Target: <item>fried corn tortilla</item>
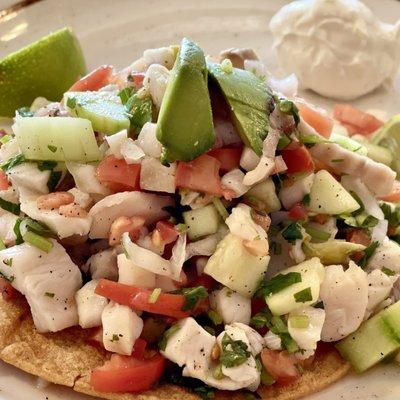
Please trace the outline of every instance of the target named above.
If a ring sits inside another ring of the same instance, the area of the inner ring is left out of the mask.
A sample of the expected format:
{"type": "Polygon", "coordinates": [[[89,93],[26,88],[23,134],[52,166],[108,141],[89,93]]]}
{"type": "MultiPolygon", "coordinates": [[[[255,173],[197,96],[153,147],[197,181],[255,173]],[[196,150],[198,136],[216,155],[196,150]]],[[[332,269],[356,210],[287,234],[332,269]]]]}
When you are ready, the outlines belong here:
{"type": "MultiPolygon", "coordinates": [[[[0,359],[24,371],[42,378],[50,382],[71,387],[76,391],[98,397],[113,400],[185,400],[198,399],[197,396],[180,387],[173,385],[163,384],[152,390],[139,394],[130,394],[100,393],[93,390],[90,385],[89,381],[91,370],[103,364],[108,357],[107,353],[86,343],[86,339],[91,332],[77,327],[68,329],[61,332],[49,334],[39,334],[34,326],[27,303],[22,297],[9,303],[0,298],[0,359]]],[[[344,376],[349,370],[349,366],[334,349],[319,354],[311,369],[306,371],[300,380],[290,386],[280,387],[276,386],[266,387],[260,387],[258,392],[263,399],[286,400],[294,400],[319,391],[344,376]]],[[[216,398],[243,399],[243,393],[219,393],[216,398]]]]}

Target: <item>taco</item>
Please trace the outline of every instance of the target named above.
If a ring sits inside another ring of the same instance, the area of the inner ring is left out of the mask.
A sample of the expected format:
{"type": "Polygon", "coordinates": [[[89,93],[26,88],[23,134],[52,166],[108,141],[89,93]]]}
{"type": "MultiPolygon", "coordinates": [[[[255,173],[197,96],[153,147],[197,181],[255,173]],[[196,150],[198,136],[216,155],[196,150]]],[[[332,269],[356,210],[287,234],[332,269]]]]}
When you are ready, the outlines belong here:
{"type": "Polygon", "coordinates": [[[360,373],[400,350],[399,320],[400,303],[396,302],[400,247],[395,241],[400,222],[397,209],[398,183],[391,168],[368,157],[363,143],[332,133],[333,119],[324,111],[292,95],[284,95],[267,80],[265,67],[250,50],[229,49],[219,62],[207,61],[200,46],[184,38],[180,46],[146,50],[141,58],[120,72],[103,65],[75,83],[64,95],[61,102],[51,103],[38,98],[29,109],[18,110],[11,130],[1,139],[0,220],[1,251],[0,359],[31,374],[82,393],[108,399],[253,398],[284,400],[297,399],[318,391],[344,376],[352,366],[360,373]]]}

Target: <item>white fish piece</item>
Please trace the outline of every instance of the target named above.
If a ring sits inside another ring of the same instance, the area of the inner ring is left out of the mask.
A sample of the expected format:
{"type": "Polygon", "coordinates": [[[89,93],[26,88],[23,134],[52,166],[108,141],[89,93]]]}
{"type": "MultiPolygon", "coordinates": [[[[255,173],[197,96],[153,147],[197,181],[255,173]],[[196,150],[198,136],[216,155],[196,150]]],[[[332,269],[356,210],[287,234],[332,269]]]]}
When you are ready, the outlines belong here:
{"type": "Polygon", "coordinates": [[[215,291],[210,294],[210,299],[211,307],[220,315],[222,319],[225,324],[231,324],[234,322],[240,322],[245,324],[249,324],[251,316],[251,300],[242,296],[242,295],[225,287],[223,289],[215,291]]]}
{"type": "Polygon", "coordinates": [[[231,233],[245,240],[255,240],[256,238],[263,239],[267,239],[267,234],[263,228],[259,225],[254,222],[251,216],[251,208],[245,204],[241,203],[234,208],[229,216],[225,221],[226,225],[228,226],[231,233]]]}
{"type": "Polygon", "coordinates": [[[295,181],[292,185],[287,187],[283,186],[282,187],[279,192],[279,198],[287,211],[295,204],[302,201],[305,195],[309,194],[313,183],[314,177],[314,172],[304,177],[295,181]]]}
{"type": "Polygon", "coordinates": [[[156,158],[160,158],[162,150],[162,144],[158,140],[156,136],[156,130],[157,124],[148,122],[143,125],[143,126],[139,134],[136,142],[142,149],[146,155],[156,158]]]}
{"type": "Polygon", "coordinates": [[[231,327],[240,329],[245,332],[247,338],[249,342],[250,347],[250,351],[255,358],[262,350],[264,346],[264,338],[255,330],[246,324],[238,322],[233,322],[235,323],[230,324],[231,327]]]}
{"type": "Polygon", "coordinates": [[[156,274],[139,267],[127,258],[125,254],[119,254],[117,258],[118,266],[118,282],[129,285],[133,285],[138,286],[149,288],[156,288],[156,274]]]}
{"type": "Polygon", "coordinates": [[[260,161],[260,157],[254,152],[254,150],[249,147],[244,147],[241,155],[240,164],[241,168],[242,168],[247,171],[250,171],[255,169],[260,161]]]}
{"type": "Polygon", "coordinates": [[[117,254],[116,250],[114,248],[110,248],[99,252],[93,255],[87,260],[86,265],[86,270],[90,272],[92,279],[108,279],[114,281],[118,280],[117,254]]]}
{"type": "Polygon", "coordinates": [[[363,183],[367,186],[370,191],[379,196],[385,195],[391,192],[396,175],[394,171],[386,165],[376,162],[369,158],[343,148],[337,144],[333,143],[318,143],[310,149],[312,156],[326,164],[333,171],[338,174],[345,173],[352,176],[360,178],[363,183]],[[344,160],[339,162],[336,160],[344,160]]]}
{"type": "Polygon", "coordinates": [[[121,146],[124,141],[128,139],[128,133],[126,129],[125,129],[112,135],[107,135],[106,134],[105,139],[109,147],[109,148],[106,153],[106,155],[113,155],[117,158],[123,158],[122,154],[121,153],[121,146]]]}
{"type": "Polygon", "coordinates": [[[16,236],[14,231],[14,227],[17,220],[18,220],[18,216],[2,209],[0,209],[0,237],[4,242],[8,246],[15,244],[16,236]]]}
{"type": "Polygon", "coordinates": [[[131,355],[136,340],[140,335],[143,329],[143,320],[129,307],[110,301],[108,305],[104,309],[102,315],[103,337],[103,344],[106,350],[123,355],[131,355]]]}
{"type": "Polygon", "coordinates": [[[90,164],[86,164],[74,162],[66,162],[66,166],[68,170],[72,175],[74,179],[77,188],[91,195],[97,195],[98,198],[103,198],[111,193],[109,189],[100,183],[97,177],[96,170],[97,166],[90,164]]]}
{"type": "Polygon", "coordinates": [[[8,248],[0,251],[0,272],[7,278],[11,280],[14,288],[25,295],[30,306],[35,326],[39,332],[55,332],[78,324],[78,314],[74,297],[76,292],[82,285],[81,273],[78,267],[73,263],[63,247],[56,240],[52,240],[53,248],[48,254],[35,247],[25,243],[8,248]]]}
{"type": "Polygon", "coordinates": [[[161,108],[162,101],[165,93],[169,78],[170,72],[165,66],[158,64],[151,64],[147,70],[143,82],[143,87],[148,90],[150,94],[152,99],[158,110],[161,108]]]}
{"type": "Polygon", "coordinates": [[[325,268],[325,277],[322,283],[320,293],[320,297],[324,304],[326,316],[321,336],[323,341],[328,342],[340,340],[356,330],[362,322],[368,303],[368,289],[367,274],[359,267],[354,262],[350,261],[349,268],[344,272],[342,265],[330,265],[325,268]]]}
{"type": "Polygon", "coordinates": [[[394,284],[398,278],[398,275],[390,276],[387,275],[379,269],[375,269],[369,273],[367,277],[368,285],[368,300],[367,309],[365,314],[364,319],[368,319],[375,311],[380,303],[388,298],[392,290],[394,284]]]}
{"type": "Polygon", "coordinates": [[[11,186],[9,186],[8,189],[4,190],[0,190],[0,198],[6,201],[13,203],[19,203],[19,200],[17,190],[15,189],[11,186]]]}
{"type": "Polygon", "coordinates": [[[79,319],[79,325],[84,329],[96,327],[101,326],[102,323],[101,318],[104,309],[108,303],[108,299],[95,293],[95,290],[99,281],[100,280],[91,280],[84,285],[81,289],[79,289],[75,295],[79,319]]]}
{"type": "Polygon", "coordinates": [[[243,180],[245,175],[240,169],[236,168],[223,175],[221,179],[221,183],[223,187],[233,190],[235,194],[235,199],[242,196],[251,188],[248,186],[243,184],[243,180]]]}
{"type": "Polygon", "coordinates": [[[0,163],[3,164],[7,162],[10,158],[17,156],[20,152],[20,151],[17,140],[15,138],[10,140],[7,143],[3,144],[0,148],[0,163]]]}
{"type": "Polygon", "coordinates": [[[145,190],[160,192],[171,193],[171,194],[175,193],[175,185],[176,163],[172,163],[168,166],[162,165],[159,159],[154,158],[150,157],[145,157],[142,161],[141,165],[140,176],[140,187],[145,190]]]}
{"type": "Polygon", "coordinates": [[[74,196],[74,204],[76,204],[86,210],[90,208],[90,207],[93,203],[93,200],[88,193],[84,192],[76,187],[69,190],[67,191],[70,193],[74,196]]]}
{"type": "Polygon", "coordinates": [[[169,69],[172,69],[175,61],[176,55],[174,51],[171,47],[163,47],[159,48],[151,49],[146,49],[140,59],[135,61],[131,66],[133,70],[138,72],[142,72],[146,71],[149,66],[153,64],[159,64],[163,65],[169,69]]]}
{"type": "Polygon", "coordinates": [[[37,197],[43,194],[50,193],[47,185],[50,175],[50,171],[46,170],[44,171],[40,171],[35,163],[25,162],[10,169],[7,173],[7,175],[14,189],[18,192],[19,198],[21,202],[27,198],[32,197],[37,197]]]}
{"type": "Polygon", "coordinates": [[[369,258],[367,266],[367,270],[370,271],[374,269],[380,269],[384,267],[392,270],[396,273],[400,274],[400,262],[399,264],[400,256],[400,245],[386,237],[370,258],[369,258]]]}
{"type": "Polygon", "coordinates": [[[272,332],[273,331],[268,331],[266,335],[264,336],[264,340],[266,347],[272,350],[282,350],[282,341],[280,337],[272,332]]]}
{"type": "Polygon", "coordinates": [[[89,212],[89,216],[93,218],[89,236],[92,239],[108,238],[111,225],[114,220],[121,216],[131,217],[134,216],[140,216],[146,218],[146,224],[150,224],[163,218],[168,217],[169,214],[163,210],[163,207],[175,205],[171,197],[141,192],[132,191],[134,192],[121,192],[106,197],[93,206],[89,212]]]}
{"type": "Polygon", "coordinates": [[[37,206],[36,197],[30,197],[21,202],[21,210],[30,217],[47,225],[50,229],[56,233],[59,238],[66,238],[75,235],[79,235],[83,236],[88,234],[92,223],[92,218],[88,215],[84,217],[69,217],[59,214],[57,210],[39,210],[37,206]]]}
{"type": "Polygon", "coordinates": [[[133,139],[129,138],[127,138],[127,139],[123,141],[120,147],[120,153],[121,155],[125,160],[128,164],[139,164],[145,155],[144,151],[138,145],[133,139]]]}
{"type": "Polygon", "coordinates": [[[306,350],[314,350],[317,348],[317,344],[321,339],[321,334],[325,319],[325,310],[316,308],[309,306],[294,311],[289,314],[288,325],[288,329],[289,333],[301,349],[306,350]],[[308,319],[308,328],[295,328],[292,323],[292,317],[296,317],[299,316],[306,316],[308,319]]]}

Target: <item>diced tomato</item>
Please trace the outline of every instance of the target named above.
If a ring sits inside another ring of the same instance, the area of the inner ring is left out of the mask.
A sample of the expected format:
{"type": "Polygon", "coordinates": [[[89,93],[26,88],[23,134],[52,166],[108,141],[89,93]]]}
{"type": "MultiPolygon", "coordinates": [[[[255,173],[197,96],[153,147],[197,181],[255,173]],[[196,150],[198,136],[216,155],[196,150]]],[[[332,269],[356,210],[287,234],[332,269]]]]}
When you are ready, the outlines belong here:
{"type": "Polygon", "coordinates": [[[9,186],[9,185],[8,181],[7,176],[4,171],[0,170],[0,190],[7,190],[9,186]]]}
{"type": "Polygon", "coordinates": [[[101,279],[98,284],[95,291],[98,294],[123,305],[126,305],[138,311],[144,311],[156,314],[164,315],[180,319],[189,316],[189,312],[181,311],[185,303],[185,297],[182,295],[165,293],[161,293],[155,303],[149,303],[149,298],[152,293],[152,290],[140,287],[127,285],[111,281],[105,279],[101,279]]]}
{"type": "Polygon", "coordinates": [[[365,230],[359,229],[353,229],[346,234],[346,240],[349,242],[359,244],[366,246],[369,246],[371,239],[369,235],[367,234],[365,230]]]}
{"type": "Polygon", "coordinates": [[[335,119],[336,119],[347,127],[349,126],[352,128],[352,132],[348,132],[351,134],[356,133],[368,135],[374,132],[382,126],[384,123],[372,115],[364,112],[348,104],[335,104],[333,111],[333,115],[335,119]]]}
{"type": "Polygon", "coordinates": [[[0,278],[0,292],[2,296],[5,301],[9,301],[15,299],[18,295],[18,291],[15,289],[14,289],[12,285],[4,279],[2,278],[0,278]]]}
{"type": "Polygon", "coordinates": [[[145,77],[145,74],[143,73],[137,73],[139,72],[131,74],[131,76],[136,87],[137,88],[141,88],[143,86],[143,82],[145,77]]]}
{"type": "Polygon", "coordinates": [[[196,191],[217,195],[221,195],[223,191],[219,174],[219,170],[221,165],[217,159],[207,154],[204,154],[189,162],[179,162],[176,173],[175,181],[177,187],[190,189],[196,191]]]}
{"type": "Polygon", "coordinates": [[[310,154],[306,147],[302,145],[299,145],[295,147],[290,146],[282,151],[282,155],[283,159],[286,164],[287,168],[287,173],[290,174],[300,172],[308,172],[314,170],[314,164],[310,154]]]}
{"type": "Polygon", "coordinates": [[[261,358],[263,365],[269,374],[275,379],[278,384],[283,385],[287,385],[294,382],[300,378],[300,373],[296,365],[298,362],[295,356],[291,355],[284,351],[276,351],[264,348],[261,353],[261,358]]]}
{"type": "Polygon", "coordinates": [[[380,199],[381,200],[394,203],[400,203],[400,181],[396,180],[395,179],[394,184],[392,190],[388,195],[379,197],[380,199]]]}
{"type": "Polygon", "coordinates": [[[165,367],[165,359],[161,354],[157,353],[151,357],[139,359],[132,356],[124,356],[116,354],[112,354],[111,359],[105,362],[103,366],[97,368],[92,372],[90,382],[94,390],[101,392],[108,392],[112,393],[121,392],[141,392],[149,389],[162,377],[165,367]]]}
{"type": "Polygon", "coordinates": [[[123,159],[119,159],[111,155],[101,161],[97,168],[97,176],[99,181],[115,192],[140,190],[140,164],[129,164],[123,159]]]}
{"type": "Polygon", "coordinates": [[[258,313],[265,309],[266,305],[265,299],[262,297],[256,297],[251,299],[251,315],[253,316],[258,313]]]}
{"type": "Polygon", "coordinates": [[[112,75],[113,71],[113,66],[107,65],[102,65],[85,76],[73,84],[68,91],[96,91],[100,89],[110,83],[110,79],[112,75]]]}
{"type": "Polygon", "coordinates": [[[168,244],[172,243],[176,241],[179,235],[178,231],[173,224],[168,221],[158,221],[156,225],[156,228],[159,232],[162,240],[164,244],[168,244]]]}
{"type": "Polygon", "coordinates": [[[221,164],[220,168],[222,172],[227,172],[239,167],[240,160],[242,151],[242,148],[218,148],[220,149],[215,149],[208,152],[207,154],[217,159],[221,164]]]}
{"type": "Polygon", "coordinates": [[[134,344],[134,347],[131,356],[137,359],[144,359],[147,345],[147,341],[141,338],[137,338],[134,344]]]}
{"type": "Polygon", "coordinates": [[[303,220],[307,219],[308,214],[307,211],[303,205],[299,203],[297,203],[289,210],[288,217],[293,220],[303,220]]]}
{"type": "Polygon", "coordinates": [[[303,104],[297,104],[299,111],[300,115],[304,120],[308,124],[315,129],[318,133],[326,138],[329,138],[331,134],[333,126],[333,120],[329,116],[325,115],[317,110],[307,106],[303,104]]]}
{"type": "Polygon", "coordinates": [[[313,215],[312,220],[319,224],[324,225],[329,219],[329,215],[323,214],[318,214],[314,216],[313,215]]]}

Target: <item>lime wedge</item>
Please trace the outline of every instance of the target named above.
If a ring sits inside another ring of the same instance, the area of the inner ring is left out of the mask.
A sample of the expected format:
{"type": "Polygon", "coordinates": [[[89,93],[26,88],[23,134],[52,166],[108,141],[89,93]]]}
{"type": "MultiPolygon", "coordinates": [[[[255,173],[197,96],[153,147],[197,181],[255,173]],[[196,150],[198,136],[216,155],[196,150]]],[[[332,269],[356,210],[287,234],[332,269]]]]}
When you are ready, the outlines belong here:
{"type": "Polygon", "coordinates": [[[75,35],[70,28],[63,28],[7,56],[0,61],[0,116],[13,117],[17,108],[24,106],[29,106],[36,97],[41,96],[53,101],[60,100],[63,94],[78,78],[86,73],[85,60],[79,43],[75,35]]]}

